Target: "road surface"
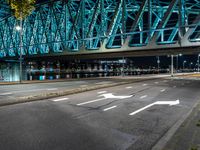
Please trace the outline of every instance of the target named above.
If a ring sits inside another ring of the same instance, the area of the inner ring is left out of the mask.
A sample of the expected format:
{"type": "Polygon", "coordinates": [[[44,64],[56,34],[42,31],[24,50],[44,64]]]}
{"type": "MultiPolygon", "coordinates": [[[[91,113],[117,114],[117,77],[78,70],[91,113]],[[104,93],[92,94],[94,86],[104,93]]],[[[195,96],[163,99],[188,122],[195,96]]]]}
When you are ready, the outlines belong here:
{"type": "Polygon", "coordinates": [[[5,150],[150,150],[169,129],[184,115],[191,109],[200,98],[200,81],[183,80],[157,79],[119,86],[92,91],[40,101],[0,107],[0,149],[5,150]]]}

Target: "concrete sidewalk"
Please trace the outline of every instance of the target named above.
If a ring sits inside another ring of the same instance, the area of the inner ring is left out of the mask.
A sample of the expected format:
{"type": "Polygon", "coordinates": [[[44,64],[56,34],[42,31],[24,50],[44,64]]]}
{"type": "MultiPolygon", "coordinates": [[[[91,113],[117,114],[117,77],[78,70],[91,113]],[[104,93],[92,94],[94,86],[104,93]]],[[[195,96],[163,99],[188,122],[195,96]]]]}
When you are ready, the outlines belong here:
{"type": "Polygon", "coordinates": [[[194,108],[192,112],[187,118],[177,131],[175,133],[162,150],[200,150],[200,101],[194,108]]]}

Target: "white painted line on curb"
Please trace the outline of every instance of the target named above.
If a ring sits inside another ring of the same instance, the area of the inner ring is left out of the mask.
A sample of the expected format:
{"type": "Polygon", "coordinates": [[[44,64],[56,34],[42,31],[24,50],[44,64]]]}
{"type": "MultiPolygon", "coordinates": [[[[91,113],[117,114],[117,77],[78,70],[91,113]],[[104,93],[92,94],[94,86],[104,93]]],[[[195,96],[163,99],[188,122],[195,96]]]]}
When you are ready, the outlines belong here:
{"type": "Polygon", "coordinates": [[[142,99],[143,99],[147,97],[147,95],[144,95],[139,98],[142,99]]]}
{"type": "Polygon", "coordinates": [[[130,89],[134,87],[130,86],[128,87],[126,87],[126,89],[130,89]]]}
{"type": "Polygon", "coordinates": [[[68,100],[70,98],[61,98],[59,99],[52,100],[55,102],[68,100]]]}
{"type": "Polygon", "coordinates": [[[77,104],[77,106],[79,106],[91,103],[104,100],[107,98],[101,98],[99,99],[94,100],[81,103],[77,104]]]}
{"type": "Polygon", "coordinates": [[[103,111],[108,111],[108,110],[116,108],[117,106],[116,105],[108,108],[103,109],[103,111]]]}
{"type": "Polygon", "coordinates": [[[6,93],[1,93],[0,96],[11,95],[13,93],[8,92],[6,93]]]}
{"type": "Polygon", "coordinates": [[[106,91],[102,91],[98,92],[98,94],[103,94],[108,92],[106,91]]]}
{"type": "Polygon", "coordinates": [[[166,89],[162,89],[162,90],[159,91],[162,92],[166,91],[166,89]]]}
{"type": "Polygon", "coordinates": [[[58,88],[51,88],[46,90],[50,91],[53,90],[58,90],[58,88]]]}

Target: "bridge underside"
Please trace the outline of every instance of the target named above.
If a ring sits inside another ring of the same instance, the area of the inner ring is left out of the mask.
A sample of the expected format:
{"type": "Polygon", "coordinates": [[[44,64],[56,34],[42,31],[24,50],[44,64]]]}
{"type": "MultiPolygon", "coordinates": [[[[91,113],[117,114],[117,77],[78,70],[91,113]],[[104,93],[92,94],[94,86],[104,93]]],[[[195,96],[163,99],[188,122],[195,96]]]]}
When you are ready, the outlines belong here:
{"type": "Polygon", "coordinates": [[[4,0],[1,0],[0,9],[0,58],[17,58],[22,53],[25,58],[49,57],[59,57],[59,56],[71,58],[80,57],[84,58],[89,57],[105,57],[132,56],[166,55],[180,52],[190,54],[199,52],[200,40],[200,1],[196,0],[134,0],[80,0],[82,1],[72,0],[68,2],[65,0],[49,1],[42,4],[37,4],[35,11],[27,18],[23,21],[22,32],[22,45],[20,48],[20,33],[16,30],[16,26],[19,25],[19,21],[14,18],[4,0]]]}

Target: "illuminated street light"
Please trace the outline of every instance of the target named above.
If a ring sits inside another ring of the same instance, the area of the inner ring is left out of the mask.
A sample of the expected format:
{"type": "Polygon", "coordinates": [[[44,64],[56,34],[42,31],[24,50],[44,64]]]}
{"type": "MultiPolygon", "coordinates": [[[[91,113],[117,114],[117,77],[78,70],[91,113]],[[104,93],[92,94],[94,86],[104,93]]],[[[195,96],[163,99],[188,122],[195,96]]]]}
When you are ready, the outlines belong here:
{"type": "Polygon", "coordinates": [[[20,26],[16,26],[16,30],[19,31],[21,30],[21,27],[20,26]]]}

